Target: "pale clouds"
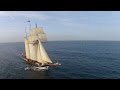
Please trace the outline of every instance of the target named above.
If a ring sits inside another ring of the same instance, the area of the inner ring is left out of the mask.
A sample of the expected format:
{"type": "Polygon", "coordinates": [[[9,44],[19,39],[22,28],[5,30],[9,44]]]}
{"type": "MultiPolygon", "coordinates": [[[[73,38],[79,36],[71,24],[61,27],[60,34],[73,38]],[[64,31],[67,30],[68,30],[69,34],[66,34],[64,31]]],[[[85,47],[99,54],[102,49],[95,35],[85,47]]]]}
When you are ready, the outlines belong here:
{"type": "Polygon", "coordinates": [[[120,12],[105,12],[87,11],[84,12],[80,11],[57,11],[0,11],[0,42],[2,42],[2,40],[6,40],[6,42],[11,40],[18,41],[23,40],[24,32],[24,27],[27,26],[29,27],[29,24],[23,21],[29,20],[27,19],[31,20],[31,25],[36,25],[33,23],[37,23],[39,27],[40,26],[44,26],[42,27],[45,28],[45,33],[46,31],[48,38],[49,36],[48,40],[79,40],[77,39],[82,40],[103,40],[120,40],[120,12]],[[15,19],[13,20],[10,19],[15,19]]]}
{"type": "Polygon", "coordinates": [[[48,19],[47,14],[46,16],[43,12],[29,11],[0,11],[0,16],[7,16],[12,18],[12,19],[16,17],[20,17],[31,18],[42,20],[44,20],[48,19]]]}
{"type": "MultiPolygon", "coordinates": [[[[62,15],[62,17],[58,15],[58,16],[49,15],[49,13],[47,10],[46,12],[42,11],[0,11],[0,16],[4,16],[5,17],[6,16],[12,18],[10,19],[15,19],[17,17],[23,17],[27,19],[31,19],[29,20],[33,19],[42,20],[48,22],[46,21],[56,22],[65,26],[71,27],[69,26],[75,27],[79,27],[80,25],[84,25],[82,23],[78,24],[78,23],[73,21],[72,18],[67,17],[63,17],[62,15]]],[[[70,13],[69,14],[71,13],[69,12],[64,13],[66,12],[64,12],[60,12],[66,14],[70,13]]],[[[85,17],[81,17],[83,19],[87,19],[85,17]]],[[[54,14],[57,12],[50,12],[54,14]]],[[[60,13],[59,11],[58,13],[60,13]]]]}

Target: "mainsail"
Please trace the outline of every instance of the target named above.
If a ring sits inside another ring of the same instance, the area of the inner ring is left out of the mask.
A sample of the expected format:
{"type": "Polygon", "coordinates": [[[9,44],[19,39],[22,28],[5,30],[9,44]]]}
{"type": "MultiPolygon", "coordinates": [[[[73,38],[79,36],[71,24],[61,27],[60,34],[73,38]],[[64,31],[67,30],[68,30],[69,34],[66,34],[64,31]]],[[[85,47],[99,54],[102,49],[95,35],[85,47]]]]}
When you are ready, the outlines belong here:
{"type": "Polygon", "coordinates": [[[47,40],[45,33],[44,33],[42,28],[35,28],[31,30],[29,35],[26,39],[25,37],[25,48],[26,56],[27,58],[38,62],[44,64],[48,63],[52,63],[52,62],[44,48],[42,44],[42,42],[46,42],[47,40]]]}
{"type": "Polygon", "coordinates": [[[30,53],[30,59],[36,61],[37,57],[37,45],[33,45],[32,43],[29,43],[30,53]]]}
{"type": "Polygon", "coordinates": [[[28,39],[25,37],[24,41],[25,39],[25,48],[26,58],[30,58],[30,54],[29,43],[28,39]]]}

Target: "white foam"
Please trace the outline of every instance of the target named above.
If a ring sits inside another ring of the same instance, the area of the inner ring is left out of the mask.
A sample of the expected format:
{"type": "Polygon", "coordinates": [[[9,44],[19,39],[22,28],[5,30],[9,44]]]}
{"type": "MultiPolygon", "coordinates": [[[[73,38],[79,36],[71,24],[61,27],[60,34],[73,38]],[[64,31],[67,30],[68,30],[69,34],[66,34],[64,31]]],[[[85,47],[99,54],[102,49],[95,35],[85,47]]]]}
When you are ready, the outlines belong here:
{"type": "Polygon", "coordinates": [[[24,70],[28,70],[39,71],[45,71],[49,69],[42,69],[39,67],[33,66],[29,66],[31,67],[25,67],[24,70]]]}

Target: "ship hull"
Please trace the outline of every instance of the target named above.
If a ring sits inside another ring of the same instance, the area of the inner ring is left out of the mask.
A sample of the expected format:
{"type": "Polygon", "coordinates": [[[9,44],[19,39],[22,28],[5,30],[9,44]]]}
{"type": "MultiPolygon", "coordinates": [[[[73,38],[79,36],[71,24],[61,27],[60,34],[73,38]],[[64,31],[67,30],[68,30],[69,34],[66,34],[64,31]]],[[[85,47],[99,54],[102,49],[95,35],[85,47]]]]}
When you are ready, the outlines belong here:
{"type": "Polygon", "coordinates": [[[57,66],[61,65],[61,64],[57,62],[58,63],[50,63],[42,65],[43,64],[37,61],[26,58],[25,54],[24,56],[22,52],[22,55],[21,55],[24,60],[29,64],[35,66],[40,67],[53,66],[57,66]]]}

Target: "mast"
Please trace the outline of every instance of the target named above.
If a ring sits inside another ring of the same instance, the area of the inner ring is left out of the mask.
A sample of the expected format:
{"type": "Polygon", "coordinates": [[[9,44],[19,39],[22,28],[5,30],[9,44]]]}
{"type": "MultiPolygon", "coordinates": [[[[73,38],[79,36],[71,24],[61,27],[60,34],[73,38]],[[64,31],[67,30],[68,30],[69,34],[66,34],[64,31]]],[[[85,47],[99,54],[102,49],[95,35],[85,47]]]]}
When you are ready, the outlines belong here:
{"type": "Polygon", "coordinates": [[[26,27],[25,28],[26,37],[27,39],[27,34],[26,27]]]}
{"type": "MultiPolygon", "coordinates": [[[[38,44],[40,43],[40,41],[41,43],[40,38],[36,29],[36,32],[36,33],[38,37],[38,42],[39,40],[38,44]]],[[[38,46],[39,51],[40,50],[39,54],[40,52],[41,59],[42,61],[42,56],[40,48],[42,47],[39,45],[38,46]]],[[[37,28],[37,22],[36,24],[36,28],[37,28]]]]}
{"type": "Polygon", "coordinates": [[[36,27],[37,29],[37,25],[36,23],[36,27]]]}
{"type": "MultiPolygon", "coordinates": [[[[39,53],[37,51],[38,55],[40,52],[40,57],[41,55],[41,53],[40,46],[38,45],[38,49],[40,50],[39,53]]],[[[40,40],[37,30],[36,31],[36,33],[39,39],[39,42],[38,43],[40,42],[40,40]]],[[[36,28],[37,28],[37,22],[36,24],[36,28]]],[[[42,61],[42,56],[41,59],[42,61]]]]}

